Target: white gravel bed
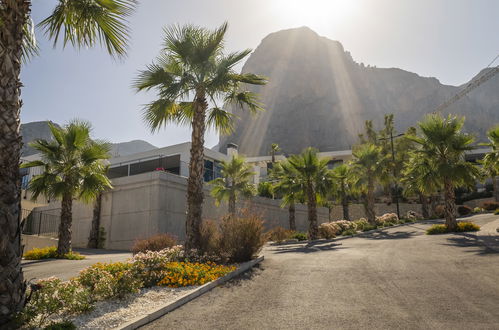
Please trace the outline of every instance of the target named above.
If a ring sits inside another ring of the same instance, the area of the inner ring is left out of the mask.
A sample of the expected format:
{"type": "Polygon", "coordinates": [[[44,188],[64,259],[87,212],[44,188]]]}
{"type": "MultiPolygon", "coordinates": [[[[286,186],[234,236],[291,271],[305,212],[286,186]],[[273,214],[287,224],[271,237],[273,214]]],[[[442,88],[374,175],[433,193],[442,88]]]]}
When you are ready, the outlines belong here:
{"type": "Polygon", "coordinates": [[[173,302],[182,296],[189,293],[197,288],[196,286],[178,288],[160,287],[144,288],[138,293],[129,295],[123,299],[117,299],[102,301],[95,304],[95,308],[89,313],[79,315],[72,321],[78,329],[106,329],[115,328],[140,316],[151,312],[164,304],[173,302]]]}

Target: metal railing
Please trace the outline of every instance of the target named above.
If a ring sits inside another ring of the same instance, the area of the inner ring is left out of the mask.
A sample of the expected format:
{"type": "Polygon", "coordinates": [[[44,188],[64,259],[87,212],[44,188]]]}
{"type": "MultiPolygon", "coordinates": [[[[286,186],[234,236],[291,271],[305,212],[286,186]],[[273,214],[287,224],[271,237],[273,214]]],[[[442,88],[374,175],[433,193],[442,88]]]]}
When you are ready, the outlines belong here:
{"type": "Polygon", "coordinates": [[[37,211],[32,211],[23,209],[21,216],[23,227],[22,233],[28,235],[33,235],[54,237],[58,237],[58,232],[60,221],[60,215],[48,214],[43,212],[37,211]]]}

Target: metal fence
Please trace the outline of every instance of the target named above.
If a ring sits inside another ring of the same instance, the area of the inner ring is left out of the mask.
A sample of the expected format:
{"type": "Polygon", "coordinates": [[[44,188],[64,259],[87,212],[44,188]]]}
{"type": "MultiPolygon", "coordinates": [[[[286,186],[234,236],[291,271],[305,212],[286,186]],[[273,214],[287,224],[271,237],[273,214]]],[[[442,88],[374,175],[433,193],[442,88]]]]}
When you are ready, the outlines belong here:
{"type": "Polygon", "coordinates": [[[54,237],[58,237],[58,232],[60,221],[60,216],[51,214],[44,213],[39,211],[32,211],[23,209],[22,212],[23,234],[54,237]]]}

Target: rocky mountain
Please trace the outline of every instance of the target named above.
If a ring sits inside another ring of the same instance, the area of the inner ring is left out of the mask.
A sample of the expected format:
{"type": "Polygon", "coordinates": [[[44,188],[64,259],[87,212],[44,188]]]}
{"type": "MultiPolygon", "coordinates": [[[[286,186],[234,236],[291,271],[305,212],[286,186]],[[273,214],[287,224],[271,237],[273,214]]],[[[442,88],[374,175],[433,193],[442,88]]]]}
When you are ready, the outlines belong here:
{"type": "MultiPolygon", "coordinates": [[[[309,145],[325,151],[350,149],[363,129],[364,121],[370,119],[380,128],[384,114],[394,113],[396,130],[403,131],[408,127],[416,125],[423,115],[432,112],[436,107],[459,91],[463,86],[442,85],[436,78],[425,77],[397,68],[378,68],[355,62],[350,53],[344,49],[341,43],[320,36],[308,28],[304,27],[273,33],[266,37],[247,60],[242,71],[266,75],[270,82],[265,86],[251,86],[247,88],[259,94],[266,110],[253,117],[248,112],[235,109],[229,109],[238,116],[235,132],[229,136],[221,136],[219,144],[222,152],[228,142],[239,144],[241,153],[252,156],[269,154],[270,143],[279,143],[284,153],[298,153],[309,145]]],[[[484,139],[486,130],[499,121],[499,76],[496,76],[448,108],[446,112],[466,116],[466,129],[484,139]]]]}
{"type": "MultiPolygon", "coordinates": [[[[38,122],[30,122],[21,125],[21,132],[23,143],[22,156],[28,156],[37,153],[36,150],[29,146],[29,142],[33,141],[36,139],[44,139],[48,140],[53,139],[48,125],[49,121],[40,121],[38,122]]],[[[120,156],[124,156],[132,154],[151,150],[158,148],[145,141],[141,140],[131,140],[133,141],[118,143],[112,143],[111,152],[110,152],[113,157],[120,156]]],[[[52,122],[52,124],[58,125],[52,122]]]]}

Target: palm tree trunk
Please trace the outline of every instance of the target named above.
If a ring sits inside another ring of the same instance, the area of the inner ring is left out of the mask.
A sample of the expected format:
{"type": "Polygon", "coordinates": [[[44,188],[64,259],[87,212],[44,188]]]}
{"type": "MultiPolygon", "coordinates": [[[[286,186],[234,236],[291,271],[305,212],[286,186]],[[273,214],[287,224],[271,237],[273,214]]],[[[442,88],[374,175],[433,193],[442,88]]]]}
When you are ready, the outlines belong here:
{"type": "Polygon", "coordinates": [[[61,208],[61,221],[59,227],[59,229],[57,253],[59,256],[63,256],[71,251],[71,240],[72,232],[71,228],[72,224],[72,198],[71,194],[65,194],[62,199],[61,208]]]}
{"type": "Polygon", "coordinates": [[[236,199],[235,192],[231,190],[228,203],[228,207],[229,215],[232,217],[234,217],[236,212],[236,199]]]}
{"type": "Polygon", "coordinates": [[[419,194],[419,200],[422,206],[422,214],[423,218],[428,219],[430,216],[428,199],[424,194],[420,193],[419,194]]]}
{"type": "Polygon", "coordinates": [[[350,220],[349,211],[349,203],[347,195],[342,198],[343,219],[344,218],[346,220],[350,220]]]}
{"type": "Polygon", "coordinates": [[[309,183],[307,190],[308,197],[307,200],[308,211],[309,229],[309,238],[310,240],[314,240],[318,238],[318,234],[317,211],[317,204],[315,191],[311,184],[309,183]]]}
{"type": "Polygon", "coordinates": [[[192,137],[190,154],[189,174],[187,192],[187,205],[186,234],[186,241],[185,246],[186,250],[196,249],[200,247],[201,238],[200,229],[202,218],[202,211],[204,196],[203,189],[204,177],[204,144],[205,122],[207,104],[204,91],[197,91],[194,103],[194,113],[192,123],[192,137]]]}
{"type": "Polygon", "coordinates": [[[20,215],[21,207],[20,201],[21,197],[19,169],[21,141],[20,132],[20,111],[22,103],[20,97],[20,88],[21,54],[23,35],[23,27],[30,13],[30,1],[8,0],[2,2],[0,12],[0,149],[0,328],[14,327],[11,323],[14,314],[22,309],[25,299],[25,286],[21,265],[22,250],[21,241],[20,215]]]}
{"type": "Polygon", "coordinates": [[[494,198],[496,202],[499,202],[499,176],[497,176],[492,178],[494,194],[494,198]]]}
{"type": "Polygon", "coordinates": [[[366,216],[369,223],[374,224],[375,224],[376,221],[375,216],[375,208],[374,187],[374,182],[370,179],[369,179],[366,196],[366,216]]]}
{"type": "Polygon", "coordinates": [[[445,222],[447,229],[451,231],[455,231],[457,227],[457,223],[455,215],[456,213],[455,198],[454,187],[450,180],[446,178],[444,181],[444,187],[445,191],[444,198],[445,222]]]}
{"type": "Polygon", "coordinates": [[[94,204],[93,215],[90,234],[89,236],[89,240],[87,246],[87,248],[98,248],[99,244],[99,234],[101,215],[102,197],[102,193],[100,193],[97,197],[95,202],[94,204]]]}
{"type": "Polygon", "coordinates": [[[433,218],[438,217],[437,212],[438,200],[438,196],[432,195],[430,197],[430,203],[431,217],[433,218]]]}
{"type": "Polygon", "coordinates": [[[295,211],[295,204],[293,200],[289,205],[288,209],[289,213],[289,224],[290,230],[295,231],[296,231],[295,211]]]}

